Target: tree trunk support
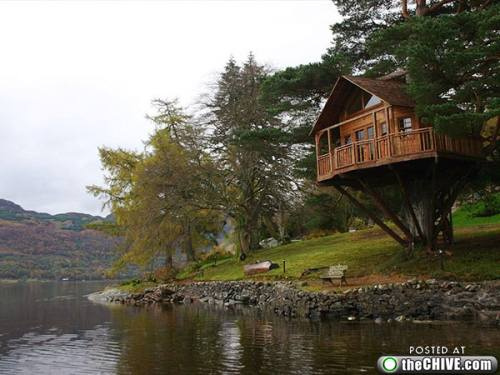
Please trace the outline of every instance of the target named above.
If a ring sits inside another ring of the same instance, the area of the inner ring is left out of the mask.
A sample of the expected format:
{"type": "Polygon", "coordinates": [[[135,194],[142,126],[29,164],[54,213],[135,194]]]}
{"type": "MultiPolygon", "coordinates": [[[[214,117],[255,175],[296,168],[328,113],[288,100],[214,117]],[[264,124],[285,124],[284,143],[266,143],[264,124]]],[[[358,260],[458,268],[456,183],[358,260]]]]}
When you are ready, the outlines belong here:
{"type": "Polygon", "coordinates": [[[401,177],[397,171],[393,168],[391,168],[395,174],[402,193],[404,199],[407,207],[420,239],[424,244],[427,240],[424,235],[421,227],[419,223],[409,197],[408,191],[406,186],[402,180],[401,177]]]}
{"type": "Polygon", "coordinates": [[[388,234],[395,240],[403,246],[407,247],[408,243],[390,228],[372,212],[362,204],[353,196],[346,190],[342,187],[337,185],[333,185],[340,193],[344,195],[357,207],[364,212],[383,230],[388,234]]]}
{"type": "Polygon", "coordinates": [[[413,236],[410,231],[403,223],[399,218],[389,207],[384,201],[380,194],[374,190],[369,187],[365,182],[358,178],[358,181],[364,190],[366,194],[370,195],[373,199],[380,210],[393,221],[396,226],[402,231],[405,236],[408,243],[412,242],[413,236]]]}

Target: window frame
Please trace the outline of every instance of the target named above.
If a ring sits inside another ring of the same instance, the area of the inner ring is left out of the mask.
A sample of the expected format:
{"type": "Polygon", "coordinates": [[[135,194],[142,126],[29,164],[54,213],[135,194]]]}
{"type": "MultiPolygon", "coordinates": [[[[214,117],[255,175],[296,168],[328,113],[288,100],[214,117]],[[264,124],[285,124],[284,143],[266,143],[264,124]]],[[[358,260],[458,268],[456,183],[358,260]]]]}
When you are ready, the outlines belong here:
{"type": "Polygon", "coordinates": [[[414,122],[412,116],[400,116],[402,117],[398,117],[398,123],[397,121],[398,127],[398,132],[401,133],[407,133],[415,129],[413,127],[414,122]],[[410,127],[408,128],[404,126],[404,124],[405,120],[409,120],[410,127]]]}
{"type": "Polygon", "coordinates": [[[379,124],[380,136],[385,136],[389,134],[389,127],[387,121],[384,121],[379,124]],[[385,128],[385,133],[384,130],[384,126],[385,128]]]}

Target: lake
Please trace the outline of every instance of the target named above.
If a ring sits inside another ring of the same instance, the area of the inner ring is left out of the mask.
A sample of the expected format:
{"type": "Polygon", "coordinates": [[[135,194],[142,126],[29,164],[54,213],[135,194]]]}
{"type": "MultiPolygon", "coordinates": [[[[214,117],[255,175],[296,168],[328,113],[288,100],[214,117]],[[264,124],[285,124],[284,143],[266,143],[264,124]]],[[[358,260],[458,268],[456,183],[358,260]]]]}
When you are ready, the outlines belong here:
{"type": "Polygon", "coordinates": [[[101,305],[88,301],[85,295],[102,289],[107,284],[100,282],[0,283],[0,374],[244,374],[346,374],[375,373],[376,359],[383,354],[406,354],[410,345],[465,345],[468,355],[494,355],[500,358],[500,327],[485,327],[463,323],[441,324],[338,322],[292,320],[259,314],[250,308],[236,311],[196,304],[185,306],[167,306],[148,308],[139,308],[117,305],[101,305]]]}

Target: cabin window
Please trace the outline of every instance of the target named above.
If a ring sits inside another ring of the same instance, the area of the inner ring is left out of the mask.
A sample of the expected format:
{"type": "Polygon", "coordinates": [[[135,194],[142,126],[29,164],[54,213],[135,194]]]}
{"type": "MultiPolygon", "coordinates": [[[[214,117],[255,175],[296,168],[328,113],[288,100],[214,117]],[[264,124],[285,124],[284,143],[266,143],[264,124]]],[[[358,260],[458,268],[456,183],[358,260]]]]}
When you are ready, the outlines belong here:
{"type": "Polygon", "coordinates": [[[350,144],[352,143],[352,139],[351,135],[348,135],[344,137],[344,143],[345,145],[350,144]]]}
{"type": "Polygon", "coordinates": [[[363,129],[356,131],[355,134],[356,141],[360,141],[364,139],[365,139],[365,130],[363,129]]]}
{"type": "Polygon", "coordinates": [[[365,102],[365,108],[373,106],[378,104],[381,103],[381,99],[378,97],[373,95],[366,101],[365,102]]]}
{"type": "Polygon", "coordinates": [[[384,122],[380,124],[380,134],[383,136],[388,134],[388,127],[386,122],[384,122]]]}
{"type": "Polygon", "coordinates": [[[367,128],[367,135],[368,139],[373,139],[374,137],[374,127],[372,126],[367,128]]]}
{"type": "Polygon", "coordinates": [[[404,118],[400,118],[399,121],[399,131],[402,132],[407,132],[411,131],[412,127],[412,120],[410,117],[406,117],[404,118]]]}

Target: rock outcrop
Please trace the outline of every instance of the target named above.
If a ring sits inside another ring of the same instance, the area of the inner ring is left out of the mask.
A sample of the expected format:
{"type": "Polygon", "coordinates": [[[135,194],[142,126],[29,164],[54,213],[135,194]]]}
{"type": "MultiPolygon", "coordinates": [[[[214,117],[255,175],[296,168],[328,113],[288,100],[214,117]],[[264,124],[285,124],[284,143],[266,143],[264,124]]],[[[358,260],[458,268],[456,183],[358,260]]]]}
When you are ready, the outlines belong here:
{"type": "Polygon", "coordinates": [[[430,280],[424,281],[410,280],[404,283],[376,285],[347,290],[341,293],[308,292],[300,289],[299,284],[292,282],[258,282],[244,281],[222,282],[196,282],[185,284],[173,283],[160,285],[154,288],[146,289],[143,293],[125,294],[119,290],[103,292],[102,298],[109,302],[128,304],[139,306],[162,303],[174,303],[185,304],[197,301],[203,303],[216,304],[229,308],[244,305],[288,317],[315,318],[324,318],[340,320],[373,320],[378,323],[390,321],[425,321],[438,320],[479,321],[489,324],[500,324],[500,295],[498,282],[468,283],[430,280]]]}

